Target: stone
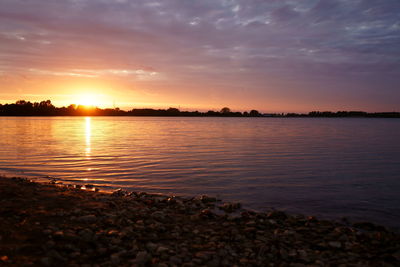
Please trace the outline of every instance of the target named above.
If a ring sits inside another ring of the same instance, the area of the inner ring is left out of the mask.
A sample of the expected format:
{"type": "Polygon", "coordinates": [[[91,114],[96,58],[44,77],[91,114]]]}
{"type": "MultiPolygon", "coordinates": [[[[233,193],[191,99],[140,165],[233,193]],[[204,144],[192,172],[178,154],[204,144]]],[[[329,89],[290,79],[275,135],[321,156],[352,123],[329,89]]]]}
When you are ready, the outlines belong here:
{"type": "Polygon", "coordinates": [[[150,242],[147,242],[145,246],[147,250],[149,250],[151,252],[155,252],[158,247],[158,245],[154,243],[150,242]]]}
{"type": "Polygon", "coordinates": [[[328,241],[328,245],[331,247],[336,248],[341,248],[342,246],[340,242],[335,241],[331,241],[329,243],[328,241]]]}
{"type": "Polygon", "coordinates": [[[203,217],[212,218],[216,215],[209,209],[203,209],[200,213],[200,215],[203,217]]]}
{"type": "Polygon", "coordinates": [[[64,232],[62,231],[57,231],[53,233],[53,237],[56,238],[62,238],[64,236],[64,232]]]}
{"type": "Polygon", "coordinates": [[[52,250],[48,252],[47,255],[49,258],[54,259],[61,261],[65,261],[65,258],[60,255],[57,251],[53,250],[52,250]]]}
{"type": "Polygon", "coordinates": [[[204,203],[216,202],[218,200],[214,197],[209,197],[205,195],[204,195],[200,197],[200,200],[204,203]]]}
{"type": "Polygon", "coordinates": [[[44,266],[51,266],[52,264],[52,262],[50,258],[48,257],[43,257],[45,258],[41,258],[40,263],[44,266]]]}
{"type": "Polygon", "coordinates": [[[115,253],[111,255],[110,260],[112,264],[117,265],[120,263],[120,257],[118,253],[115,253]]]}
{"type": "Polygon", "coordinates": [[[147,262],[148,262],[150,257],[148,253],[145,251],[139,251],[136,256],[136,260],[135,258],[137,264],[139,265],[143,265],[147,262]]]}
{"type": "Polygon", "coordinates": [[[47,242],[46,243],[47,248],[51,249],[52,248],[57,244],[52,240],[50,240],[47,242]]]}
{"type": "Polygon", "coordinates": [[[161,246],[159,246],[156,251],[158,254],[162,254],[167,252],[170,250],[168,248],[161,246]]]}
{"type": "Polygon", "coordinates": [[[76,218],[77,221],[84,223],[92,223],[96,222],[97,218],[95,215],[91,214],[90,215],[86,215],[82,216],[76,218]]]}
{"type": "Polygon", "coordinates": [[[234,212],[234,211],[239,209],[241,208],[241,204],[239,203],[224,203],[223,205],[218,208],[228,213],[234,212]]]}
{"type": "Polygon", "coordinates": [[[398,260],[400,263],[400,250],[398,250],[398,251],[392,254],[392,256],[398,260]]]}
{"type": "Polygon", "coordinates": [[[81,255],[81,253],[77,251],[70,253],[69,256],[71,258],[79,258],[81,255]]]}
{"type": "Polygon", "coordinates": [[[196,253],[195,252],[195,257],[198,258],[203,259],[201,260],[206,261],[210,260],[215,253],[211,251],[200,251],[196,253]]]}
{"type": "Polygon", "coordinates": [[[153,213],[152,216],[154,218],[159,221],[164,221],[165,219],[165,215],[164,213],[160,211],[157,211],[153,213]]]}
{"type": "MultiPolygon", "coordinates": [[[[398,234],[368,223],[356,224],[357,228],[337,222],[287,215],[282,212],[274,211],[267,214],[244,210],[240,210],[229,214],[208,203],[214,203],[206,197],[189,199],[173,197],[169,200],[148,194],[141,194],[139,199],[132,195],[118,197],[75,190],[67,193],[78,194],[82,200],[79,205],[79,209],[72,205],[76,212],[72,220],[73,211],[58,207],[53,210],[43,207],[38,207],[39,215],[33,214],[25,205],[17,217],[12,216],[4,218],[6,223],[16,223],[26,217],[28,223],[18,225],[22,230],[31,229],[39,238],[27,240],[36,244],[24,244],[16,248],[12,255],[0,254],[0,264],[50,266],[64,265],[73,266],[140,266],[170,267],[176,266],[271,266],[275,264],[281,266],[397,266],[400,259],[400,253],[398,243],[398,234]],[[65,220],[52,216],[52,214],[64,214],[65,220]],[[34,221],[43,221],[43,227],[37,227],[34,221]],[[35,256],[31,258],[25,257],[33,252],[35,256]],[[93,201],[99,201],[95,206],[93,201]]],[[[0,209],[10,204],[0,197],[0,209]]],[[[0,242],[10,242],[10,235],[6,234],[0,242]]],[[[233,209],[232,204],[227,204],[228,210],[233,209]]]]}
{"type": "Polygon", "coordinates": [[[207,262],[207,266],[212,267],[219,267],[220,265],[220,260],[217,258],[213,258],[213,259],[207,262]]]}
{"type": "Polygon", "coordinates": [[[385,232],[386,230],[386,228],[382,226],[379,226],[369,222],[358,222],[353,224],[353,227],[367,231],[380,231],[385,232]]]}
{"type": "Polygon", "coordinates": [[[50,235],[52,232],[53,231],[49,229],[45,229],[44,231],[43,229],[43,234],[48,235],[50,235]]]}
{"type": "Polygon", "coordinates": [[[87,242],[92,241],[93,237],[93,232],[91,230],[86,228],[82,230],[78,233],[82,240],[83,240],[87,242]]]}
{"type": "Polygon", "coordinates": [[[298,254],[300,259],[304,260],[306,259],[308,255],[306,251],[302,249],[298,250],[297,249],[297,254],[298,254]]]}
{"type": "Polygon", "coordinates": [[[288,218],[287,214],[281,211],[272,211],[268,213],[267,216],[269,219],[278,220],[284,220],[288,218]]]}
{"type": "Polygon", "coordinates": [[[111,195],[115,197],[121,197],[128,196],[131,194],[127,191],[122,189],[118,189],[114,191],[111,195]]]}
{"type": "Polygon", "coordinates": [[[175,256],[171,256],[169,259],[169,260],[171,263],[176,265],[179,266],[182,264],[182,261],[179,257],[175,256]]]}

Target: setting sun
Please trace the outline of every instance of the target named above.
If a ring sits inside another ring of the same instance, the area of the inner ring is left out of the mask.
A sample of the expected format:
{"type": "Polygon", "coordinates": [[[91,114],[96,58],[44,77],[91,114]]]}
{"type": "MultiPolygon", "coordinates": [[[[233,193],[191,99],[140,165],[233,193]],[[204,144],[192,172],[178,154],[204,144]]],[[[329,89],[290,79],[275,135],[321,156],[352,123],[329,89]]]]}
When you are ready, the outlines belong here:
{"type": "Polygon", "coordinates": [[[104,96],[99,94],[91,93],[83,93],[79,95],[77,95],[75,102],[78,105],[89,106],[102,107],[104,104],[104,96]]]}

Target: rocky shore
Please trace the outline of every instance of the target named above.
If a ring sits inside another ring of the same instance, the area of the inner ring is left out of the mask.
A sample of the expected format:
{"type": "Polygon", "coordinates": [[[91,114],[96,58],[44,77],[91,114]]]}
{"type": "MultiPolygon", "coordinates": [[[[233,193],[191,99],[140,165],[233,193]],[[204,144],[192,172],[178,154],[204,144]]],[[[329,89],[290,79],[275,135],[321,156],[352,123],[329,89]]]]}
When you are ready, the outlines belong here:
{"type": "Polygon", "coordinates": [[[320,220],[313,217],[292,216],[279,211],[273,211],[266,213],[257,213],[241,209],[240,204],[234,203],[223,203],[211,197],[185,198],[133,192],[117,191],[111,194],[98,192],[89,185],[85,187],[37,183],[22,178],[0,178],[0,265],[9,266],[156,266],[160,267],[175,266],[366,266],[400,266],[400,235],[383,227],[368,223],[360,223],[347,225],[332,221],[320,220]]]}

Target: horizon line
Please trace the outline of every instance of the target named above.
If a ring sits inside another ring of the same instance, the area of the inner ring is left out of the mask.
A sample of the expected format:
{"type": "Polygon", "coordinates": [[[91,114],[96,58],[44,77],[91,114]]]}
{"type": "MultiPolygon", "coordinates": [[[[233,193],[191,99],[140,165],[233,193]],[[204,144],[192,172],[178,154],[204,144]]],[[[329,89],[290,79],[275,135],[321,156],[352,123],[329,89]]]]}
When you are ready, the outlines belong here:
{"type": "MultiPolygon", "coordinates": [[[[96,105],[92,105],[78,104],[72,103],[68,105],[59,106],[55,106],[50,99],[39,101],[33,101],[21,99],[11,103],[0,103],[0,106],[5,105],[18,105],[18,102],[24,103],[29,104],[27,103],[35,104],[46,103],[48,100],[52,106],[56,108],[67,108],[73,105],[76,111],[80,106],[84,109],[114,110],[125,112],[129,112],[135,110],[162,110],[175,109],[180,112],[202,112],[197,110],[181,110],[179,105],[179,107],[175,107],[171,106],[167,108],[153,107],[141,107],[143,108],[135,107],[131,108],[127,110],[116,107],[105,107],[103,108],[96,105]]],[[[400,113],[399,111],[375,111],[369,112],[361,110],[335,110],[337,111],[329,110],[312,110],[307,112],[260,112],[258,113],[265,115],[291,115],[289,114],[298,115],[308,115],[311,113],[330,113],[353,112],[369,114],[392,113],[400,113]]],[[[252,109],[242,111],[238,111],[232,110],[229,107],[225,106],[218,111],[211,109],[203,109],[205,113],[210,111],[215,112],[219,112],[227,107],[229,109],[228,113],[243,113],[250,112],[253,110],[258,112],[258,110],[252,109]]]]}

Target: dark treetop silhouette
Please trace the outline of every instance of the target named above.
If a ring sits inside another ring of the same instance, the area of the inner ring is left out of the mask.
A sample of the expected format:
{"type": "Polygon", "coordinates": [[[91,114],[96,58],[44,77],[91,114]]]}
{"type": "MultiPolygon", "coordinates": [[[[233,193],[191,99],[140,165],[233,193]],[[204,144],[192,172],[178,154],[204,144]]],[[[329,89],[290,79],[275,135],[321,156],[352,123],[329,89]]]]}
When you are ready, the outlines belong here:
{"type": "Polygon", "coordinates": [[[248,117],[257,117],[264,116],[255,110],[250,111],[250,113],[246,112],[243,113],[239,112],[231,112],[229,108],[225,107],[220,112],[212,111],[205,112],[193,111],[181,111],[177,108],[161,109],[133,109],[129,111],[125,111],[118,108],[111,109],[109,108],[103,109],[93,106],[76,105],[72,104],[67,107],[56,107],[48,100],[34,103],[24,100],[20,100],[12,104],[0,104],[0,115],[5,116],[211,116],[248,117]]]}
{"type": "Polygon", "coordinates": [[[252,110],[249,112],[233,112],[227,107],[222,108],[220,112],[211,110],[206,112],[192,111],[181,111],[177,108],[161,109],[134,109],[127,111],[122,110],[118,108],[110,109],[111,108],[102,109],[92,106],[85,106],[72,104],[67,107],[55,107],[49,100],[38,102],[32,102],[23,100],[19,100],[15,103],[9,104],[0,104],[0,116],[195,116],[228,117],[370,117],[393,118],[400,118],[400,112],[390,112],[370,113],[359,111],[340,111],[336,112],[324,111],[326,112],[313,111],[307,114],[289,113],[283,114],[285,113],[262,114],[256,110],[252,110]]]}

